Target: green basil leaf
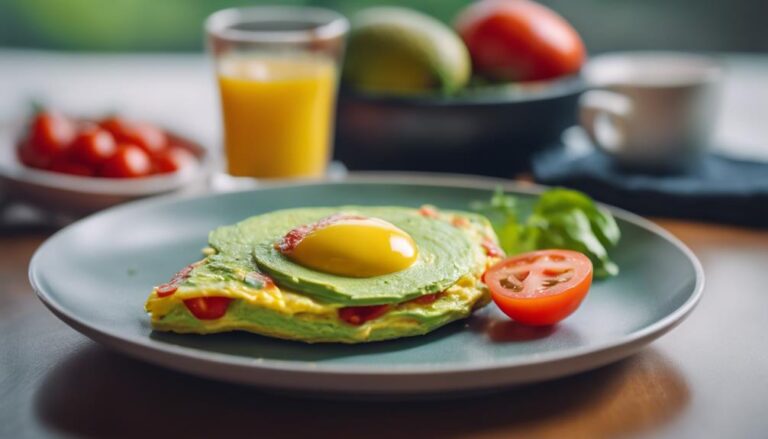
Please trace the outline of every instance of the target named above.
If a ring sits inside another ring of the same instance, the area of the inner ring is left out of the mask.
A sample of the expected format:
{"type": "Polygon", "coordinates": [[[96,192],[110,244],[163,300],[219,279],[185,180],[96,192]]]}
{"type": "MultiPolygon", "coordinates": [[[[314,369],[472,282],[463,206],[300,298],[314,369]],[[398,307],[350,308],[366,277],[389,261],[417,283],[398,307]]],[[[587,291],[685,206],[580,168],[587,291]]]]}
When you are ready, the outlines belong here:
{"type": "Polygon", "coordinates": [[[471,204],[473,209],[486,215],[491,222],[499,238],[500,245],[505,252],[511,255],[539,249],[554,248],[570,249],[581,252],[588,256],[593,262],[595,277],[599,278],[618,274],[618,266],[610,259],[608,249],[613,247],[618,243],[621,233],[616,221],[609,211],[599,206],[588,196],[578,191],[560,188],[550,189],[541,195],[534,206],[532,214],[524,221],[519,220],[516,200],[512,196],[504,194],[501,188],[497,188],[489,201],[471,204]]]}

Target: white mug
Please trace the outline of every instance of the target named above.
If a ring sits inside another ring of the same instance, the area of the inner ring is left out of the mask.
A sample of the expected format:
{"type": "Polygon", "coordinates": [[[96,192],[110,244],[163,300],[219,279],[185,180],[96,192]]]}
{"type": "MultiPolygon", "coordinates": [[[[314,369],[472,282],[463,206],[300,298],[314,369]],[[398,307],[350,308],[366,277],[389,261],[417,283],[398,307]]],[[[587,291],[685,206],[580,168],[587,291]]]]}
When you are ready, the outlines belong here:
{"type": "Polygon", "coordinates": [[[663,170],[677,169],[691,162],[709,147],[720,103],[723,70],[719,64],[708,57],[684,53],[662,52],[625,52],[599,56],[590,61],[583,72],[590,89],[580,98],[580,122],[593,144],[624,166],[663,170]]]}

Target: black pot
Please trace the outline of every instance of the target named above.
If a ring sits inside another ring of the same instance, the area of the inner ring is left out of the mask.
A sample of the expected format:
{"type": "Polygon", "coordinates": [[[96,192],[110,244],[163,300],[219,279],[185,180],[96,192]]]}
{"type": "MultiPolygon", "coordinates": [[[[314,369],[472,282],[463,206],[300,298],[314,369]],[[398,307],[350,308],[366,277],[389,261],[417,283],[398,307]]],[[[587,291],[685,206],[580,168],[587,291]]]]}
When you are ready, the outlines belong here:
{"type": "Polygon", "coordinates": [[[409,170],[469,173],[508,177],[529,169],[531,156],[534,152],[558,142],[563,130],[576,123],[578,99],[585,86],[580,76],[544,83],[532,83],[503,88],[487,88],[461,96],[449,97],[403,97],[364,95],[344,90],[340,93],[336,129],[335,157],[352,170],[409,170]]]}

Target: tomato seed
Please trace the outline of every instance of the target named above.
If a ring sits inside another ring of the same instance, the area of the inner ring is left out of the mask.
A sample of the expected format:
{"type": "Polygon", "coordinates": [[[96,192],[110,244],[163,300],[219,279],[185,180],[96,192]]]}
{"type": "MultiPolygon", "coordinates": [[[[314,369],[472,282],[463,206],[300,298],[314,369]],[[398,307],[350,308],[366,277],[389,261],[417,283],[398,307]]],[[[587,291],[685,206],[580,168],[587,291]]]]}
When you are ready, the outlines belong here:
{"type": "Polygon", "coordinates": [[[499,281],[501,285],[505,288],[512,290],[514,292],[519,292],[523,290],[523,284],[517,279],[515,275],[510,275],[509,277],[503,278],[499,281]]]}

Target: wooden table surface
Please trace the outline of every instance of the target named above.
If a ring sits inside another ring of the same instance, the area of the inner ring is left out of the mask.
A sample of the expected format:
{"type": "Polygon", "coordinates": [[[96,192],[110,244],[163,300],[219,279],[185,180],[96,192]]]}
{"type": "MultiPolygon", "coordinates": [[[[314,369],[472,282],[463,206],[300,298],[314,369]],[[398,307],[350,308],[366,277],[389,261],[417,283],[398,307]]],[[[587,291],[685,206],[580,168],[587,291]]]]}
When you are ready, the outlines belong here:
{"type": "MultiPolygon", "coordinates": [[[[34,296],[26,277],[29,258],[51,231],[33,230],[0,230],[0,438],[75,436],[224,437],[228,435],[275,437],[541,437],[596,438],[632,433],[642,436],[681,438],[768,438],[768,417],[764,414],[768,390],[768,232],[666,220],[659,222],[691,247],[703,263],[707,279],[703,299],[692,315],[677,328],[627,360],[585,374],[469,399],[403,402],[399,403],[308,400],[182,375],[115,354],[77,333],[53,316],[34,296]]],[[[29,99],[36,97],[66,111],[97,113],[117,108],[185,131],[205,143],[215,142],[218,131],[214,88],[202,55],[82,55],[0,50],[0,126],[10,126],[29,99]]],[[[732,56],[722,119],[717,129],[720,150],[765,158],[768,127],[763,121],[768,108],[768,56],[732,56]]]]}
{"type": "Polygon", "coordinates": [[[268,437],[334,436],[393,437],[406,433],[426,437],[604,437],[630,433],[666,437],[712,437],[763,438],[768,430],[768,417],[764,415],[768,391],[768,232],[682,222],[658,221],[690,246],[702,261],[707,279],[702,301],[692,315],[677,328],[631,358],[597,370],[554,381],[522,387],[487,396],[452,400],[393,402],[325,401],[266,393],[255,389],[187,376],[118,355],[80,335],[53,316],[34,295],[25,276],[30,256],[49,234],[40,231],[4,232],[0,239],[0,437],[83,436],[138,436],[148,433],[176,437],[245,433],[268,437]]]}

